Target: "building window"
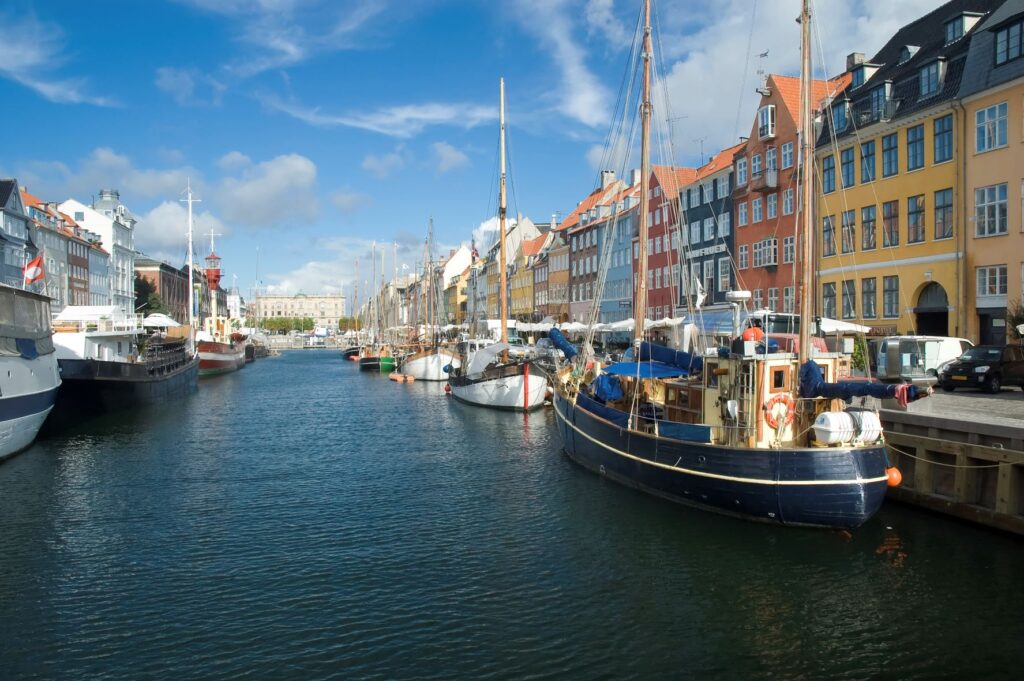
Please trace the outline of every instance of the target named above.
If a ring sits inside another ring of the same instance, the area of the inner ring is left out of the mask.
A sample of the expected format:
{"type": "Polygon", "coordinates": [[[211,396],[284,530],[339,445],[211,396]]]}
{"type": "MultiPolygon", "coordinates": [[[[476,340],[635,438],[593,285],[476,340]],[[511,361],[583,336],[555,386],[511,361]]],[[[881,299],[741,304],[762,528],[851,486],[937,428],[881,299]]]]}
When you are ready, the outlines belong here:
{"type": "Polygon", "coordinates": [[[823,284],[823,316],[827,318],[836,318],[836,284],[831,282],[823,284]]]}
{"type": "Polygon", "coordinates": [[[731,213],[725,212],[718,216],[718,232],[719,236],[725,236],[729,235],[731,227],[731,213]]]}
{"type": "Polygon", "coordinates": [[[875,144],[874,139],[860,144],[861,156],[861,183],[872,182],[875,178],[875,170],[876,166],[875,157],[875,144]]]}
{"type": "Polygon", "coordinates": [[[739,246],[738,261],[738,269],[747,269],[749,266],[749,250],[748,245],[744,244],[739,246]]]}
{"type": "Polygon", "coordinates": [[[976,152],[983,152],[1002,147],[1007,146],[1007,103],[1003,102],[977,111],[975,116],[976,126],[976,152]]]}
{"type": "Polygon", "coordinates": [[[794,190],[791,188],[785,190],[783,194],[783,214],[788,215],[792,214],[794,209],[794,190]]]}
{"type": "Polygon", "coordinates": [[[975,189],[975,236],[980,237],[1007,234],[1007,184],[1002,184],[979,188],[975,189]]]}
{"type": "Polygon", "coordinates": [[[745,158],[740,158],[736,164],[736,172],[737,180],[736,178],[737,185],[745,185],[747,182],[747,162],[745,158]]]}
{"type": "Polygon", "coordinates": [[[723,292],[731,290],[730,267],[730,260],[728,257],[718,258],[718,291],[723,292]]]}
{"type": "Polygon", "coordinates": [[[844,280],[842,283],[842,293],[843,319],[852,319],[856,318],[856,290],[855,281],[851,280],[844,280]]]}
{"type": "Polygon", "coordinates": [[[709,259],[704,261],[703,265],[704,283],[705,292],[709,295],[711,295],[714,289],[714,272],[715,264],[713,259],[709,259]]]}
{"type": "Polygon", "coordinates": [[[913,196],[908,198],[908,236],[907,243],[917,243],[925,241],[924,208],[924,195],[913,196]]]}
{"type": "Polygon", "coordinates": [[[753,297],[753,309],[763,309],[763,304],[764,300],[763,295],[763,289],[758,288],[754,290],[753,297]]]}
{"type": "Polygon", "coordinates": [[[940,82],[941,62],[937,61],[920,68],[919,74],[920,96],[925,97],[937,93],[939,89],[940,82]]]}
{"type": "Polygon", "coordinates": [[[777,194],[773,193],[767,197],[767,219],[773,219],[777,217],[777,194]]]}
{"type": "Polygon", "coordinates": [[[739,204],[738,209],[738,226],[746,226],[748,223],[748,204],[745,202],[739,204]]]}
{"type": "Polygon", "coordinates": [[[935,239],[944,239],[953,237],[953,198],[952,189],[945,189],[934,193],[934,209],[935,239]]]}
{"type": "Polygon", "coordinates": [[[775,105],[767,105],[760,108],[758,112],[758,134],[760,139],[774,137],[776,120],[775,109],[775,105]]]}
{"type": "Polygon", "coordinates": [[[996,32],[995,49],[995,63],[999,65],[1020,57],[1024,52],[1024,43],[1022,43],[1022,36],[1024,36],[1024,21],[1016,23],[996,32]]]}
{"type": "Polygon", "coordinates": [[[836,247],[834,229],[834,216],[827,216],[823,218],[823,256],[831,256],[836,254],[836,247]]]}
{"type": "Polygon", "coordinates": [[[876,248],[876,208],[874,205],[862,208],[862,251],[873,250],[876,248]]]}
{"type": "Polygon", "coordinates": [[[762,203],[762,198],[756,198],[751,201],[752,207],[752,222],[755,223],[761,222],[763,218],[762,203]]]}
{"type": "Polygon", "coordinates": [[[832,193],[835,189],[835,161],[834,156],[830,155],[823,158],[822,169],[822,177],[823,193],[832,193]]]}
{"type": "Polygon", "coordinates": [[[690,244],[694,245],[698,244],[701,240],[701,224],[698,220],[690,224],[690,244]]]}
{"type": "Polygon", "coordinates": [[[778,166],[777,165],[777,152],[776,148],[772,147],[767,149],[765,153],[765,165],[766,169],[771,170],[776,170],[778,166]]]}
{"type": "Polygon", "coordinates": [[[774,312],[778,311],[779,297],[779,289],[775,287],[768,288],[768,309],[774,312]]]}
{"type": "Polygon", "coordinates": [[[781,148],[782,164],[782,169],[786,169],[793,166],[793,154],[794,146],[793,142],[788,142],[783,144],[781,148]]]}
{"type": "Polygon", "coordinates": [[[795,305],[795,287],[791,286],[788,286],[783,288],[783,313],[793,313],[795,305]]]}
{"type": "Polygon", "coordinates": [[[852,77],[851,88],[855,88],[861,86],[865,81],[865,69],[862,67],[857,67],[852,73],[852,77]]]}
{"type": "Polygon", "coordinates": [[[977,296],[1003,296],[1007,295],[1007,265],[997,265],[995,266],[981,267],[977,268],[977,296]]]}
{"type": "Polygon", "coordinates": [[[719,178],[716,182],[715,194],[716,198],[720,200],[725,198],[728,193],[728,182],[727,178],[719,178]]]}
{"type": "Polygon", "coordinates": [[[899,245],[899,205],[898,201],[891,201],[883,203],[883,247],[893,247],[899,245]]]}
{"type": "Polygon", "coordinates": [[[924,126],[921,124],[907,129],[907,170],[910,171],[918,169],[924,166],[924,126]]]}
{"type": "Polygon", "coordinates": [[[843,188],[853,187],[855,180],[855,149],[851,147],[841,151],[841,175],[843,188]]]}
{"type": "Polygon", "coordinates": [[[877,317],[876,304],[877,300],[876,283],[876,279],[873,277],[861,280],[862,307],[863,315],[863,319],[873,319],[877,317]]]}
{"type": "Polygon", "coordinates": [[[795,259],[795,236],[788,236],[783,238],[783,263],[793,263],[795,259]]]}
{"type": "Polygon", "coordinates": [[[959,39],[964,33],[964,26],[963,17],[961,16],[950,21],[945,24],[945,42],[947,45],[959,39]]]}
{"type": "Polygon", "coordinates": [[[762,174],[761,157],[759,154],[756,154],[751,157],[751,166],[750,166],[752,178],[758,178],[762,174]]]}
{"type": "Polygon", "coordinates": [[[846,101],[842,101],[832,108],[834,128],[834,132],[841,132],[845,130],[847,126],[847,113],[848,105],[846,101]]]}
{"type": "Polygon", "coordinates": [[[887,86],[884,84],[873,89],[870,96],[871,106],[871,113],[872,119],[877,120],[883,117],[888,97],[887,96],[887,86]]]}
{"type": "Polygon", "coordinates": [[[883,316],[886,318],[899,318],[899,276],[885,276],[883,279],[883,316]]]}
{"type": "Polygon", "coordinates": [[[841,220],[841,248],[843,253],[850,253],[855,251],[855,232],[856,226],[855,211],[851,210],[843,212],[841,220]]]}
{"type": "Polygon", "coordinates": [[[884,137],[882,146],[883,156],[883,177],[895,176],[898,172],[898,133],[893,133],[884,137]]]}
{"type": "Polygon", "coordinates": [[[709,217],[704,220],[704,232],[703,236],[704,240],[713,240],[715,236],[715,221],[713,217],[709,217]]]}
{"type": "Polygon", "coordinates": [[[934,120],[933,125],[933,141],[934,163],[941,163],[952,159],[953,147],[952,115],[950,114],[934,120]]]}

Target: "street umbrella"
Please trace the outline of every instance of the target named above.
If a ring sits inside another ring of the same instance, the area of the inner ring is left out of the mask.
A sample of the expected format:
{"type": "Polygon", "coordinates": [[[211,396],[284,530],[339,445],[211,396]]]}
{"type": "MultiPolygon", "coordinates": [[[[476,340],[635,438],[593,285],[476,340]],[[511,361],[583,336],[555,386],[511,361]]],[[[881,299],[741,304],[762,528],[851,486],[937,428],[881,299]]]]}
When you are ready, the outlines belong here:
{"type": "Polygon", "coordinates": [[[178,327],[182,325],[164,313],[154,313],[144,318],[143,322],[143,326],[161,328],[178,327]]]}

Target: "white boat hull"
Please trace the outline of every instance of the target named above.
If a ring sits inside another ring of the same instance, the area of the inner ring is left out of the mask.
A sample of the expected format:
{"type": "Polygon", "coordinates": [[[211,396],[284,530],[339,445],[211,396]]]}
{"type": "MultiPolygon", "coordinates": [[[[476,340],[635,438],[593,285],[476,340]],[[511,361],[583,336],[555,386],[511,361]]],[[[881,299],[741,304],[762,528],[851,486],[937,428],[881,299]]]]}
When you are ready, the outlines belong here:
{"type": "Polygon", "coordinates": [[[439,349],[431,354],[418,354],[406,360],[400,369],[401,373],[413,376],[416,380],[435,381],[444,381],[448,380],[448,374],[443,368],[450,365],[454,368],[459,368],[462,364],[455,356],[439,349]]]}
{"type": "Polygon", "coordinates": [[[545,374],[533,368],[529,373],[484,380],[463,385],[452,384],[451,389],[452,395],[461,401],[473,405],[505,410],[528,411],[542,407],[547,397],[549,384],[545,374]]]}
{"type": "Polygon", "coordinates": [[[0,357],[0,447],[0,461],[28,447],[34,440],[43,423],[50,412],[56,399],[57,390],[61,383],[55,354],[51,352],[32,359],[17,357],[0,357]]]}

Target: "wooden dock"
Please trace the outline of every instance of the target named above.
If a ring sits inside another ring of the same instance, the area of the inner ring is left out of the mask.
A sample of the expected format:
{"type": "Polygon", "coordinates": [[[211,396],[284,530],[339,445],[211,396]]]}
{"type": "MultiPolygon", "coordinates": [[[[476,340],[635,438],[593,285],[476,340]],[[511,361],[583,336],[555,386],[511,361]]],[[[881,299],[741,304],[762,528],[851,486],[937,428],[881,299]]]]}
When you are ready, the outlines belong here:
{"type": "MultiPolygon", "coordinates": [[[[988,419],[980,414],[948,411],[943,415],[884,409],[881,413],[892,462],[901,470],[903,480],[901,486],[888,490],[891,499],[1024,536],[1024,417],[1014,425],[1012,420],[997,417],[988,419]]],[[[975,397],[978,401],[975,406],[980,410],[989,402],[985,398],[975,397]]],[[[1024,401],[1019,393],[1014,393],[1020,409],[1024,414],[1024,401]]]]}

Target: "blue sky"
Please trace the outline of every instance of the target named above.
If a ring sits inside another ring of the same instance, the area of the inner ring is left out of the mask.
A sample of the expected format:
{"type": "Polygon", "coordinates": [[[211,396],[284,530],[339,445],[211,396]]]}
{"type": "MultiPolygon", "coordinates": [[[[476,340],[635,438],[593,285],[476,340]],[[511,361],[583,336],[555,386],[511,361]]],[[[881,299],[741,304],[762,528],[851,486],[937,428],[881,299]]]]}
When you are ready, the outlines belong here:
{"type": "MultiPolygon", "coordinates": [[[[434,218],[436,238],[444,247],[468,241],[475,230],[483,241],[496,204],[498,77],[506,78],[513,210],[541,222],[566,213],[593,188],[640,3],[635,0],[130,0],[99,2],[8,0],[0,10],[0,101],[4,102],[5,137],[0,175],[16,177],[43,200],[87,199],[101,188],[114,187],[140,220],[136,247],[176,264],[185,260],[184,211],[178,200],[188,177],[201,203],[197,205],[198,232],[216,231],[227,277],[248,294],[258,275],[265,288],[289,292],[352,291],[354,259],[361,256],[361,278],[366,279],[371,241],[399,243],[399,264],[417,267],[429,216],[434,218]]],[[[796,0],[724,1],[661,0],[655,4],[661,39],[658,49],[672,123],[663,125],[679,163],[697,163],[700,137],[706,153],[730,145],[749,128],[756,104],[757,70],[795,74],[799,60],[796,0]]],[[[842,70],[847,51],[875,52],[898,27],[937,5],[923,0],[819,3],[819,61],[831,75],[842,70]]]]}

